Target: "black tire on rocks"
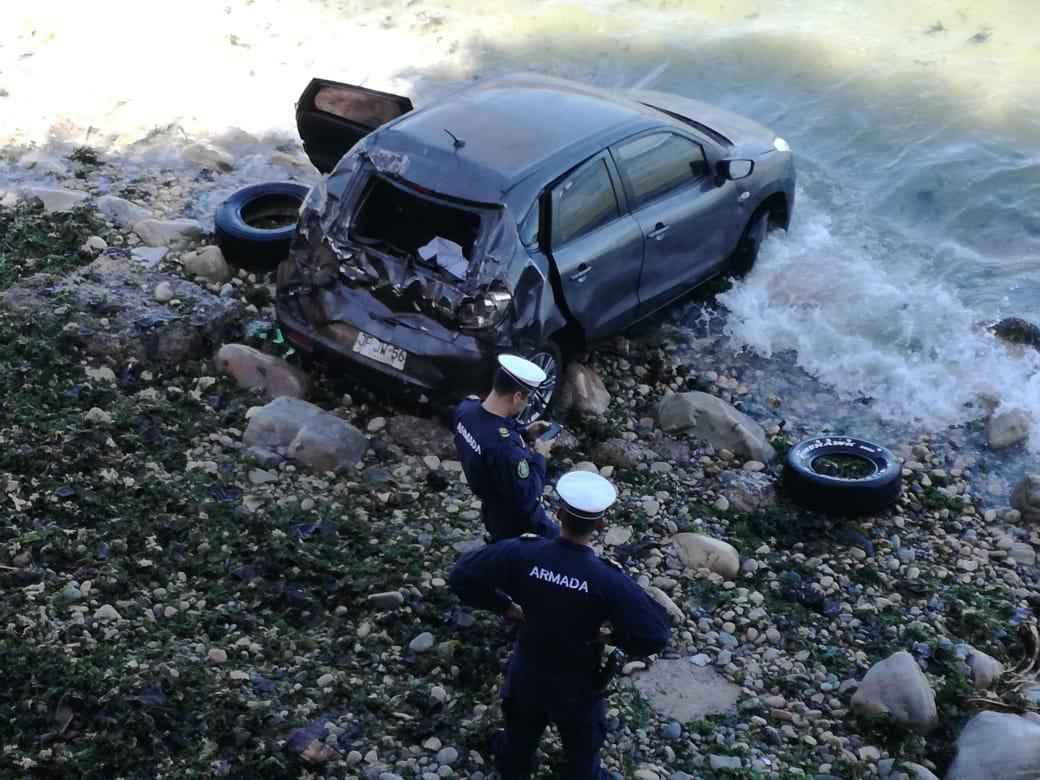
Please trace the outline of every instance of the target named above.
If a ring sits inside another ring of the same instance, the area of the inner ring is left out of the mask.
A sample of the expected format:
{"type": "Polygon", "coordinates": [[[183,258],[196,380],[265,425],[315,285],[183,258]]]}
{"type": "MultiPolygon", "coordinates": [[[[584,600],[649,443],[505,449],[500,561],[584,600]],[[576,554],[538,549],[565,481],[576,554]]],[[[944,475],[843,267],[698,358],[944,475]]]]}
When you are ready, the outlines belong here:
{"type": "Polygon", "coordinates": [[[850,516],[874,513],[894,503],[900,495],[901,481],[901,464],[892,452],[882,446],[866,440],[844,436],[825,436],[808,439],[795,445],[788,451],[784,465],[783,483],[786,493],[796,502],[806,507],[830,514],[850,516]]]}
{"type": "Polygon", "coordinates": [[[541,420],[551,407],[557,394],[564,367],[562,354],[559,346],[554,341],[549,341],[524,356],[546,372],[547,378],[543,385],[532,395],[528,404],[517,417],[518,421],[525,424],[541,420]]]}
{"type": "Polygon", "coordinates": [[[293,182],[269,182],[246,187],[237,191],[218,206],[214,219],[218,244],[229,263],[252,270],[271,270],[286,257],[297,222],[299,210],[308,192],[307,186],[293,182]]]}

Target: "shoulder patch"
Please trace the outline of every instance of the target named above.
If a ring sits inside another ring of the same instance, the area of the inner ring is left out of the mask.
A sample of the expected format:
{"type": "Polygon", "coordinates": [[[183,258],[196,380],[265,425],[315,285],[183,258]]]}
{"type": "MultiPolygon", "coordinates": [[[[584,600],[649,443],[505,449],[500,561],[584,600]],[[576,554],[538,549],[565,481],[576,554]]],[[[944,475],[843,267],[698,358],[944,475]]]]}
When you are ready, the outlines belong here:
{"type": "Polygon", "coordinates": [[[530,465],[526,458],[525,458],[518,461],[516,467],[517,476],[522,479],[528,478],[530,473],[530,465]]]}
{"type": "Polygon", "coordinates": [[[498,430],[499,435],[503,438],[508,438],[510,434],[509,430],[505,427],[500,427],[498,430]]]}
{"type": "Polygon", "coordinates": [[[525,540],[532,541],[530,540],[535,540],[543,538],[537,534],[533,533],[524,533],[518,538],[525,540]]]}
{"type": "Polygon", "coordinates": [[[621,571],[624,571],[624,567],[617,561],[611,558],[605,557],[600,557],[599,560],[608,565],[621,571]]]}

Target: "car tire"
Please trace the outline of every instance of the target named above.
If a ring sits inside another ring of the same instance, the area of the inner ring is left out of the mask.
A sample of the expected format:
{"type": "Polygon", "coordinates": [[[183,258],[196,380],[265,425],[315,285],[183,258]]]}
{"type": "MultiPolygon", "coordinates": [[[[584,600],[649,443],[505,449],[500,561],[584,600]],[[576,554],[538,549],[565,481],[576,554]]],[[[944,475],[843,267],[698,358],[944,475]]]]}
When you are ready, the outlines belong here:
{"type": "Polygon", "coordinates": [[[528,404],[516,419],[524,425],[542,419],[551,407],[556,397],[563,371],[563,360],[560,348],[554,341],[548,341],[543,345],[525,354],[526,358],[540,367],[546,372],[547,378],[540,388],[532,395],[528,404]]]}
{"type": "Polygon", "coordinates": [[[754,214],[747,224],[739,242],[728,263],[728,271],[731,276],[742,277],[751,271],[757,259],[761,247],[768,232],[769,222],[769,210],[760,210],[754,214]]]}
{"type": "Polygon", "coordinates": [[[788,496],[801,505],[829,514],[852,516],[874,513],[894,503],[900,495],[901,483],[901,464],[889,450],[880,445],[861,439],[844,436],[827,436],[807,439],[791,447],[786,456],[783,473],[783,486],[788,496]]]}
{"type": "Polygon", "coordinates": [[[218,206],[214,219],[217,242],[229,264],[253,270],[267,271],[275,268],[280,261],[286,258],[296,226],[299,210],[309,190],[305,185],[292,182],[270,182],[249,186],[237,191],[218,206]]]}

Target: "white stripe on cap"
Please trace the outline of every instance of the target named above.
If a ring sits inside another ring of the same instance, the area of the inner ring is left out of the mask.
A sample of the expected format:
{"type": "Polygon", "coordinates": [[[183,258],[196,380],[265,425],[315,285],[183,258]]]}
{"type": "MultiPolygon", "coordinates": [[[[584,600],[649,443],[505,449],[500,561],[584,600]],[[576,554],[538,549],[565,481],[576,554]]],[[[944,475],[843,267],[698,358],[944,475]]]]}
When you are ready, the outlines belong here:
{"type": "Polygon", "coordinates": [[[544,370],[532,362],[515,355],[503,354],[498,356],[499,365],[508,375],[521,384],[533,390],[538,388],[546,380],[547,376],[544,370]]]}

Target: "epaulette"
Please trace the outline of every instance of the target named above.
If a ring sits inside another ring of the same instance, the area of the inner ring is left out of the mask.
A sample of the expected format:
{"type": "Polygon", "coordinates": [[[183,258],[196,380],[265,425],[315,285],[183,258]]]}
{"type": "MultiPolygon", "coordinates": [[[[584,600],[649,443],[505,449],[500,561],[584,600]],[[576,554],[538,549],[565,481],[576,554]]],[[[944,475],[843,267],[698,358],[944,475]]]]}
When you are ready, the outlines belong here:
{"type": "Polygon", "coordinates": [[[607,557],[600,556],[599,559],[606,564],[621,571],[624,571],[624,567],[617,561],[611,558],[607,557]]]}
{"type": "Polygon", "coordinates": [[[542,538],[540,535],[533,533],[524,533],[518,538],[525,540],[536,540],[542,538]]]}

